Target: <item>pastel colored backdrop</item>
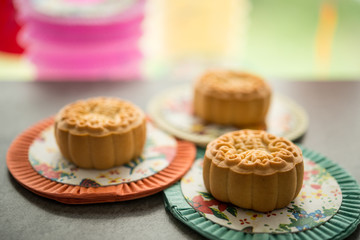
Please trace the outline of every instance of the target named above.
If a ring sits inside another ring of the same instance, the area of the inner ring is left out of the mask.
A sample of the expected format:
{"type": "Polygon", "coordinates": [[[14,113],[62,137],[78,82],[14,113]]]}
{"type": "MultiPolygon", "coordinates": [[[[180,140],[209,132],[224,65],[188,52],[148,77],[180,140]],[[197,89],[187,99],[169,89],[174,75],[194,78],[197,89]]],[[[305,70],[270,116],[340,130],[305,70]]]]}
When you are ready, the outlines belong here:
{"type": "MultiPolygon", "coordinates": [[[[148,0],[145,21],[143,25],[143,37],[141,42],[144,53],[143,73],[145,78],[154,80],[171,76],[175,79],[190,78],[196,75],[204,68],[218,66],[229,62],[227,66],[255,71],[267,77],[294,80],[358,80],[360,75],[360,1],[352,0],[325,0],[321,1],[305,0],[291,0],[287,1],[273,0],[258,0],[246,1],[226,0],[196,1],[196,5],[193,1],[172,1],[164,5],[164,0],[148,0]],[[196,47],[196,27],[192,36],[186,36],[193,45],[187,50],[186,45],[169,44],[172,38],[166,38],[166,33],[173,37],[176,32],[181,37],[181,29],[185,29],[183,25],[191,17],[191,13],[200,9],[205,12],[197,20],[203,31],[205,28],[221,40],[213,41],[214,45],[209,44],[209,49],[220,49],[214,57],[204,53],[206,46],[196,47]],[[228,18],[229,26],[213,18],[214,11],[220,19],[228,13],[234,17],[228,18]],[[176,12],[171,12],[174,7],[181,3],[183,8],[176,12]],[[215,44],[223,42],[227,43],[228,49],[215,44]],[[223,34],[227,29],[229,34],[226,40],[223,34]],[[173,20],[164,24],[164,17],[173,20]],[[215,29],[220,29],[222,34],[216,35],[215,29]],[[168,44],[161,44],[160,38],[168,44]],[[180,58],[178,52],[183,54],[180,58]]],[[[8,44],[19,27],[14,21],[9,1],[2,1],[1,12],[8,8],[7,14],[0,14],[0,80],[11,81],[33,80],[36,73],[33,65],[21,55],[21,49],[15,44],[8,44]]]]}

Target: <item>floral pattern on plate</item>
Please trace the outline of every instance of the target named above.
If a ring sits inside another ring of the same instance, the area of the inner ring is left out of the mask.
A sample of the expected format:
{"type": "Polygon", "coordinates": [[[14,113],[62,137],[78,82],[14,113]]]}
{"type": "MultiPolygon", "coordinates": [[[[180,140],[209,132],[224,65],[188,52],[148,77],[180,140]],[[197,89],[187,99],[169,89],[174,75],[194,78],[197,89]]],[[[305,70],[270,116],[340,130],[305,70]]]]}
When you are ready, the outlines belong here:
{"type": "Polygon", "coordinates": [[[151,123],[147,123],[147,140],[144,149],[143,155],[124,165],[105,170],[95,170],[78,168],[62,156],[58,148],[54,135],[54,128],[50,127],[43,131],[39,136],[32,144],[29,149],[29,159],[32,166],[39,174],[54,181],[74,185],[78,185],[86,187],[92,187],[113,185],[131,182],[146,178],[166,168],[176,155],[177,147],[176,139],[156,128],[151,123]]]}
{"type": "Polygon", "coordinates": [[[341,189],[337,182],[325,169],[304,157],[305,172],[304,170],[304,183],[302,189],[297,197],[285,208],[262,213],[247,209],[242,209],[231,204],[218,201],[207,191],[204,185],[202,177],[202,169],[203,159],[197,159],[191,170],[182,178],[181,185],[182,193],[189,204],[206,218],[220,225],[236,230],[255,233],[279,233],[296,232],[310,229],[323,223],[330,219],[337,212],[341,205],[342,199],[341,189]]]}
{"type": "MultiPolygon", "coordinates": [[[[226,126],[215,124],[206,124],[199,118],[193,115],[192,104],[192,93],[191,88],[185,86],[170,91],[154,99],[150,104],[149,111],[153,119],[159,127],[178,137],[194,142],[200,145],[205,145],[212,140],[227,132],[237,130],[237,128],[230,126],[226,126]]],[[[295,140],[305,133],[308,126],[308,118],[306,112],[298,105],[290,99],[274,94],[267,119],[267,131],[275,135],[286,137],[291,140],[295,140]]]]}

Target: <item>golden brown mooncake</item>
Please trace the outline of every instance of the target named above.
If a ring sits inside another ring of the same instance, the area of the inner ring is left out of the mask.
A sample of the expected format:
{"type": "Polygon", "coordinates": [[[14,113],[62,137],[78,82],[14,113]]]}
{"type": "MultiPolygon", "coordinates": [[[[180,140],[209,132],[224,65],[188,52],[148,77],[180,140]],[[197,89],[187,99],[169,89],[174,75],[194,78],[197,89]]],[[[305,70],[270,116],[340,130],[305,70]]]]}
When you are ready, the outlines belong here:
{"type": "Polygon", "coordinates": [[[265,129],[260,126],[265,126],[266,116],[270,105],[271,95],[271,90],[268,84],[260,77],[249,73],[224,70],[218,70],[216,71],[209,71],[196,81],[194,88],[194,95],[193,104],[194,114],[207,122],[228,125],[234,125],[243,128],[248,128],[265,129]]]}
{"type": "Polygon", "coordinates": [[[81,100],[70,104],[61,109],[55,118],[55,138],[61,152],[64,157],[79,167],[83,168],[102,169],[106,169],[124,164],[141,155],[146,139],[146,117],[142,110],[130,102],[115,98],[98,97],[85,100],[81,100]]]}
{"type": "Polygon", "coordinates": [[[203,177],[206,189],[218,200],[231,203],[242,208],[252,209],[256,211],[265,212],[270,211],[287,206],[298,194],[302,188],[304,169],[302,153],[300,148],[287,139],[281,137],[277,137],[264,131],[258,130],[241,130],[225,134],[214,140],[207,145],[204,160],[203,173],[203,177]]]}

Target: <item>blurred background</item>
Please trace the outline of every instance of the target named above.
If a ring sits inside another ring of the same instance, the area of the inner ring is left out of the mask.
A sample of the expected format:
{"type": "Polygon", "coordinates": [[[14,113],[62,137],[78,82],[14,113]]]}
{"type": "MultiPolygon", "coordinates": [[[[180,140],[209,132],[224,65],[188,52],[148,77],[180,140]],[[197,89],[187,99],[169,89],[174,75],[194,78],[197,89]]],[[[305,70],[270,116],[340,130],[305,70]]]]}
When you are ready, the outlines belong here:
{"type": "Polygon", "coordinates": [[[138,80],[143,79],[152,81],[163,80],[191,80],[208,68],[227,68],[253,71],[269,78],[292,80],[358,80],[360,76],[360,0],[291,0],[285,1],[275,0],[101,0],[0,0],[0,81],[71,81],[138,80]]]}

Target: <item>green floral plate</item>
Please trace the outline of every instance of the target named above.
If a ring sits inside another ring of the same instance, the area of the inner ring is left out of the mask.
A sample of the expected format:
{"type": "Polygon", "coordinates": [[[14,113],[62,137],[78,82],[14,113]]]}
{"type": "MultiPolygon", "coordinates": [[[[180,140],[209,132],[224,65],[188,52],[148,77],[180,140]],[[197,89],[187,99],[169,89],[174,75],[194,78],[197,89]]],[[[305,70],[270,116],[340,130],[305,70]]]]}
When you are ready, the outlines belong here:
{"type": "Polygon", "coordinates": [[[302,147],[305,161],[304,186],[298,197],[285,208],[265,213],[260,213],[235,207],[230,204],[220,202],[213,198],[204,188],[201,176],[203,149],[198,149],[197,160],[190,171],[183,177],[181,182],[174,185],[164,191],[166,208],[178,219],[201,234],[211,239],[332,239],[342,239],[353,233],[360,221],[360,188],[354,179],[340,167],[325,157],[311,150],[302,147]]]}

